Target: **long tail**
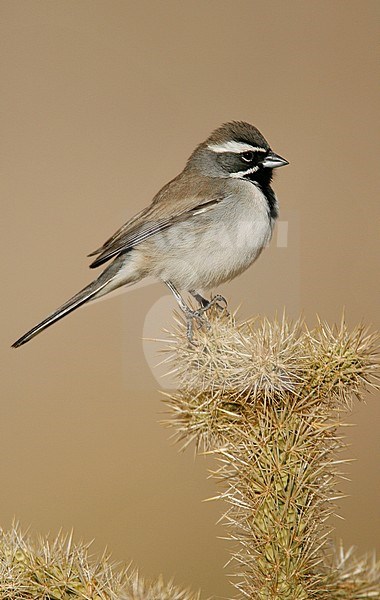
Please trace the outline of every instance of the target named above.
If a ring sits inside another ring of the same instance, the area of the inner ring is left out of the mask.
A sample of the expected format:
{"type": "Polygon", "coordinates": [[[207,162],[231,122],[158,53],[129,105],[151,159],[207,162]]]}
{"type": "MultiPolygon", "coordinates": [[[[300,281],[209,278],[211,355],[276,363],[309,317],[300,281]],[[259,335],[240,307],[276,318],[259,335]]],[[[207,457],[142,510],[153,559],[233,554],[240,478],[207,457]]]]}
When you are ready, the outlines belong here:
{"type": "Polygon", "coordinates": [[[12,347],[17,348],[26,343],[34,337],[54,323],[90,300],[109,292],[129,281],[117,277],[120,265],[114,262],[95,280],[71,298],[55,311],[12,344],[12,347]]]}

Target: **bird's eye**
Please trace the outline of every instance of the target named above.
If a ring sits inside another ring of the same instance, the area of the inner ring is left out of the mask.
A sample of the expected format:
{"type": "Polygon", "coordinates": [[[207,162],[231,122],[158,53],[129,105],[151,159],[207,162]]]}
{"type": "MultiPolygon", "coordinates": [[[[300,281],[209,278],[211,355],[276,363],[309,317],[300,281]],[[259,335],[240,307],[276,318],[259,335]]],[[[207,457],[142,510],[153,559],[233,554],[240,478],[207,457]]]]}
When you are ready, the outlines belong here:
{"type": "Polygon", "coordinates": [[[246,151],[241,154],[241,158],[246,162],[252,162],[252,161],[254,157],[254,153],[251,151],[246,151]]]}

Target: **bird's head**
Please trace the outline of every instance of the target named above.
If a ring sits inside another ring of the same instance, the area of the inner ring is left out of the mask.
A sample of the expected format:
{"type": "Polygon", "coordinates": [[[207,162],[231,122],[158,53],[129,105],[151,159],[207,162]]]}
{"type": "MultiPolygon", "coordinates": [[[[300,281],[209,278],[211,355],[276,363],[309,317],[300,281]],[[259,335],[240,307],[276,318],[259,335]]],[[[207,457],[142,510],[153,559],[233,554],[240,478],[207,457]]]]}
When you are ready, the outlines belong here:
{"type": "Polygon", "coordinates": [[[248,123],[240,121],[233,121],[223,125],[217,129],[202,143],[195,149],[188,162],[188,167],[197,169],[203,174],[213,177],[245,179],[262,183],[271,181],[273,169],[287,165],[288,161],[273,152],[266,140],[257,128],[248,123]]]}

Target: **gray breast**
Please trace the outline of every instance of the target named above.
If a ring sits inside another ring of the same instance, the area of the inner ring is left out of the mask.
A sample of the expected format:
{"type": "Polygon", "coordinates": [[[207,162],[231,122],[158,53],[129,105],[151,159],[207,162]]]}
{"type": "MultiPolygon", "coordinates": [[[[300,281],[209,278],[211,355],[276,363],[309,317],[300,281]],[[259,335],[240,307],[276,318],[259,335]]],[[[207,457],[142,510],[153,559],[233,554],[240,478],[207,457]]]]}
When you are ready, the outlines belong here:
{"type": "Polygon", "coordinates": [[[157,258],[154,262],[154,273],[159,279],[170,280],[179,289],[205,289],[215,287],[225,281],[232,279],[247,268],[253,263],[270,240],[272,232],[272,220],[269,215],[267,202],[262,192],[250,182],[235,180],[233,190],[224,200],[210,211],[186,222],[177,224],[153,239],[154,253],[157,258]]]}

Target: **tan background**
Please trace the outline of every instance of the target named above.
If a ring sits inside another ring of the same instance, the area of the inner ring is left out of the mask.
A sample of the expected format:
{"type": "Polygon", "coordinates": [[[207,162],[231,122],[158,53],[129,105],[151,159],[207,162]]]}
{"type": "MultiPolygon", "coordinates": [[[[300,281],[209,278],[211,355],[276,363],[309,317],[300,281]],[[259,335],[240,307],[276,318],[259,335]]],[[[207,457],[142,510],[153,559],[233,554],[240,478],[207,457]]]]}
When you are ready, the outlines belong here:
{"type": "MultiPolygon", "coordinates": [[[[78,538],[95,539],[95,550],[107,545],[116,560],[134,560],[146,576],[174,575],[178,583],[202,588],[205,594],[232,594],[221,569],[228,557],[227,543],[215,538],[224,534],[222,526],[214,527],[223,506],[200,501],[215,494],[214,482],[205,479],[210,463],[193,457],[191,450],[182,456],[170,444],[168,431],[158,424],[162,407],[151,365],[156,351],[141,340],[170,324],[171,302],[161,284],[146,286],[78,311],[18,351],[8,348],[14,339],[90,280],[85,255],[151,199],[155,191],[180,171],[192,148],[222,122],[241,118],[258,125],[277,152],[289,159],[292,165],[279,171],[274,185],[281,202],[280,234],[252,269],[221,290],[235,306],[243,301],[242,317],[260,312],[270,316],[285,306],[292,317],[302,310],[311,324],[317,312],[331,322],[339,318],[344,304],[350,325],[362,319],[379,328],[379,202],[376,74],[379,1],[221,1],[195,2],[2,0],[1,4],[2,76],[2,287],[0,484],[1,525],[7,527],[13,516],[39,533],[74,527],[78,538]]],[[[356,406],[352,421],[358,425],[348,431],[351,456],[359,459],[347,468],[352,481],[343,487],[351,497],[340,502],[345,521],[337,522],[337,534],[363,551],[376,547],[379,539],[379,397],[371,397],[367,405],[356,406]]]]}

